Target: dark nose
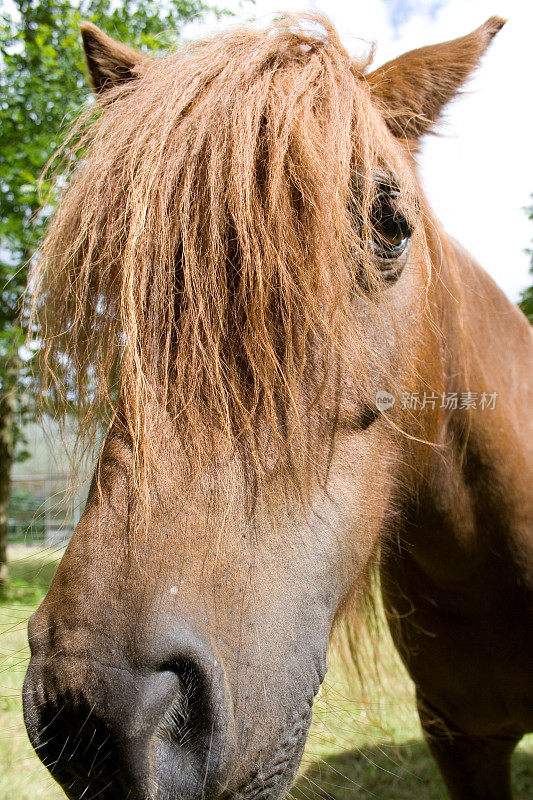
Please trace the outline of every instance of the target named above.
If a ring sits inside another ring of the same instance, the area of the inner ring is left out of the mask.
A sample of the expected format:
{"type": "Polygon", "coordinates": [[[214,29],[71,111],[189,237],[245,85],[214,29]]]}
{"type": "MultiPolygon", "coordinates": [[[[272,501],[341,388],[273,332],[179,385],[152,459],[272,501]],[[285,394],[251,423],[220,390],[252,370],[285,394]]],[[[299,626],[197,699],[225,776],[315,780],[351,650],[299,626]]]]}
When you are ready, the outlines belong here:
{"type": "Polygon", "coordinates": [[[31,742],[40,758],[71,799],[88,798],[141,800],[163,797],[209,798],[219,796],[223,791],[232,750],[233,728],[229,697],[222,669],[210,647],[186,628],[167,642],[164,658],[160,640],[157,657],[143,660],[118,658],[115,650],[112,660],[103,647],[100,656],[94,640],[90,656],[64,645],[51,652],[45,647],[35,647],[25,680],[23,692],[25,722],[31,742]]]}

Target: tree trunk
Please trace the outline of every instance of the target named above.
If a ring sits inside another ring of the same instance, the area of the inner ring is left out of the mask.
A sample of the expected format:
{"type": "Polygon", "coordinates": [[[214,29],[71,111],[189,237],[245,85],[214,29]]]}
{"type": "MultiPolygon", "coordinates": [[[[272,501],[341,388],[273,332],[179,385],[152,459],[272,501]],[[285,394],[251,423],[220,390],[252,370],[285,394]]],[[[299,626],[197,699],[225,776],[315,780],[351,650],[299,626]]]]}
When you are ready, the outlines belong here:
{"type": "Polygon", "coordinates": [[[13,460],[13,426],[17,387],[17,367],[15,363],[11,363],[6,368],[3,378],[2,393],[0,397],[0,588],[6,585],[8,578],[7,549],[8,527],[8,516],[11,482],[11,471],[13,460]]]}

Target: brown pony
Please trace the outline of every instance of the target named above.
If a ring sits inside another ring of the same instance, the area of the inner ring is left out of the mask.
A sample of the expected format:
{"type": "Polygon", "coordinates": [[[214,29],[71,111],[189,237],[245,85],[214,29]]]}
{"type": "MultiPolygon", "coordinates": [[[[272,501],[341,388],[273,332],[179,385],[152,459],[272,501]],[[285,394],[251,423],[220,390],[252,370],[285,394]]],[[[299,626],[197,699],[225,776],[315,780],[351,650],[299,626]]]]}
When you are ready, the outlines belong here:
{"type": "Polygon", "coordinates": [[[509,756],[524,733],[533,730],[533,549],[531,475],[533,341],[527,321],[469,256],[440,230],[419,187],[416,169],[417,144],[477,65],[503,21],[494,17],[464,38],[411,52],[369,74],[367,62],[350,59],[327,19],[284,18],[265,31],[240,28],[154,61],[113,41],[92,25],[82,26],[87,63],[98,101],[81,122],[65,150],[77,154],[75,170],[52,224],[33,278],[35,310],[45,341],[45,372],[80,411],[82,429],[91,438],[107,413],[108,425],[86,508],[44,602],[30,622],[31,660],[24,687],[25,720],[33,746],[70,798],[275,800],[287,792],[302,756],[314,697],[326,671],[326,649],[334,626],[360,599],[379,554],[382,589],[393,637],[416,685],[420,718],[453,800],[510,800],[509,756]]]}

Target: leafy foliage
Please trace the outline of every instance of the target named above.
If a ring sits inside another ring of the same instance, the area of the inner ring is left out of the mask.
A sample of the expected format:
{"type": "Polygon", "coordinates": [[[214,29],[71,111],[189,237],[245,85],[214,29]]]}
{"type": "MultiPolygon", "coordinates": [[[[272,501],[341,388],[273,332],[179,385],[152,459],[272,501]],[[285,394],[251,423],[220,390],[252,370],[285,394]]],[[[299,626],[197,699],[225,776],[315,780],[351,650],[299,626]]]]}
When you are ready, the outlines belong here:
{"type": "MultiPolygon", "coordinates": [[[[533,324],[533,285],[522,292],[522,296],[519,305],[522,310],[533,324]]],[[[527,208],[526,211],[530,220],[533,221],[533,205],[527,208]]],[[[531,260],[530,272],[533,277],[533,249],[528,250],[531,260]]]]}

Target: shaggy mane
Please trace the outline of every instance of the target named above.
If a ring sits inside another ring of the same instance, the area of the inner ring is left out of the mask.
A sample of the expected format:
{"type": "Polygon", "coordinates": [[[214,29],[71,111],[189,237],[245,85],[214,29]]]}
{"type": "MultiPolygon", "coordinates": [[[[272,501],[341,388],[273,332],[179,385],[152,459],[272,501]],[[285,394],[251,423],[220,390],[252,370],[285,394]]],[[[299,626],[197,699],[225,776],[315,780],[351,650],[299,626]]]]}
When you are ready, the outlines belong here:
{"type": "MultiPolygon", "coordinates": [[[[78,407],[82,431],[91,435],[109,406],[131,440],[138,489],[159,460],[164,436],[177,438],[193,472],[215,458],[240,453],[258,479],[274,469],[301,486],[313,457],[308,448],[324,444],[324,422],[342,363],[351,297],[360,290],[362,270],[367,288],[377,281],[369,246],[372,236],[370,213],[377,171],[389,170],[408,184],[405,162],[372,104],[364,73],[367,63],[351,60],[330,23],[323,18],[285,17],[264,31],[244,28],[190,45],[164,58],[149,60],[137,80],[107,91],[80,121],[66,147],[76,154],[76,165],[50,229],[33,276],[34,309],[44,342],[45,382],[59,386],[64,401],[78,407]],[[394,162],[383,165],[383,152],[394,162]]],[[[362,347],[358,374],[363,378],[366,363],[362,347]]],[[[350,340],[350,363],[358,357],[350,340]]]]}

